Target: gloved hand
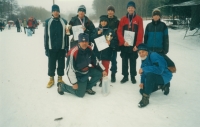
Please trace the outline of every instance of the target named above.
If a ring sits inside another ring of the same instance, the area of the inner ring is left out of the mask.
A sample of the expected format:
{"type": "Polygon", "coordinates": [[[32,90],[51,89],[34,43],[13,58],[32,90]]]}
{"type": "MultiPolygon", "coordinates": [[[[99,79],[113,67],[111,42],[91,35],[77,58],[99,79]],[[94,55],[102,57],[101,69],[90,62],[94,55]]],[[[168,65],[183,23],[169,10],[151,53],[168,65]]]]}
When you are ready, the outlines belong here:
{"type": "Polygon", "coordinates": [[[45,54],[48,58],[49,54],[49,50],[45,50],[45,54]]]}

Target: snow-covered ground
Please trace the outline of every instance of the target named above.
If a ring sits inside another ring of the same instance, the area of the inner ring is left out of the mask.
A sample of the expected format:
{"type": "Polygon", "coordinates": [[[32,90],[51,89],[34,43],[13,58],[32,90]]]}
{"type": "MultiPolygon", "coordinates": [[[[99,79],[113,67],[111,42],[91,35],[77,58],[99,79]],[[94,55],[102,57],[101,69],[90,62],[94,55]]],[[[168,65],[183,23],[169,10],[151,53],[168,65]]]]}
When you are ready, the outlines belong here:
{"type": "MultiPolygon", "coordinates": [[[[186,32],[183,30],[173,30],[169,29],[170,43],[170,50],[168,54],[175,63],[177,67],[177,73],[174,74],[171,83],[170,95],[166,96],[160,91],[153,93],[150,98],[150,104],[144,108],[138,108],[136,104],[141,100],[141,96],[138,91],[139,89],[139,74],[136,78],[138,83],[133,85],[130,81],[124,84],[120,84],[120,80],[122,79],[121,70],[121,59],[118,52],[118,64],[117,83],[112,83],[111,92],[106,98],[101,93],[101,88],[97,86],[93,88],[97,93],[93,96],[86,94],[84,98],[79,98],[73,95],[66,93],[62,96],[57,93],[57,87],[55,84],[51,89],[45,88],[49,79],[47,75],[47,58],[45,55],[43,39],[43,28],[42,24],[32,37],[28,37],[23,33],[17,33],[14,27],[10,30],[7,29],[0,33],[0,127],[134,127],[197,127],[200,123],[200,101],[199,97],[200,83],[200,69],[198,64],[200,64],[200,36],[182,38],[186,32]],[[54,118],[64,117],[59,121],[54,121],[54,118]]],[[[65,83],[69,83],[67,76],[65,74],[64,79],[65,83]]],[[[137,61],[137,69],[139,69],[140,63],[140,58],[137,61]]],[[[145,27],[148,21],[144,21],[144,29],[145,27]]],[[[55,79],[57,80],[57,75],[55,79]]]]}

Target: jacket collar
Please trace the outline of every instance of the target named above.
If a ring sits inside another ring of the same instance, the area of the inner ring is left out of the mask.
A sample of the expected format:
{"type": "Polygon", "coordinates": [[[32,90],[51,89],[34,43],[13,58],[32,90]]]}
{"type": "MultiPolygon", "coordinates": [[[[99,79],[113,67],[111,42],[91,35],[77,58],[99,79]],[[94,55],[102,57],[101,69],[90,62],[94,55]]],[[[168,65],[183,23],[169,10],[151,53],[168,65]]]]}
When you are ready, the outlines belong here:
{"type": "Polygon", "coordinates": [[[152,21],[153,25],[156,25],[160,23],[161,22],[160,19],[158,21],[154,21],[152,18],[152,21]]]}

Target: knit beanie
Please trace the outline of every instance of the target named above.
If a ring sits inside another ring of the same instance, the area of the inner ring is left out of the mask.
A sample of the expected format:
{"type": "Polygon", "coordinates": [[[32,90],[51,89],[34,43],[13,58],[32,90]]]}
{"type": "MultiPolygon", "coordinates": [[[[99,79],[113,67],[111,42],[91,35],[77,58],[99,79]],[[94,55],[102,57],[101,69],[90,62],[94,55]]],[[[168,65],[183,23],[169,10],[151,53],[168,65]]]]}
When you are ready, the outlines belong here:
{"type": "Polygon", "coordinates": [[[78,9],[78,13],[80,11],[85,12],[86,15],[86,7],[84,5],[80,5],[78,9]]]}
{"type": "Polygon", "coordinates": [[[103,21],[107,21],[108,23],[108,19],[107,15],[104,15],[100,16],[100,22],[103,21]]]}
{"type": "Polygon", "coordinates": [[[127,8],[131,6],[135,8],[136,8],[136,6],[134,2],[133,1],[129,1],[127,5],[127,8]]]}
{"type": "Polygon", "coordinates": [[[158,9],[154,9],[152,13],[152,17],[153,16],[157,15],[161,17],[161,11],[158,9]]]}
{"type": "Polygon", "coordinates": [[[107,11],[112,10],[114,12],[115,12],[115,8],[111,5],[110,4],[107,8],[107,11]]]}
{"type": "Polygon", "coordinates": [[[59,6],[55,4],[52,6],[52,12],[55,11],[56,11],[60,12],[59,6]]]}

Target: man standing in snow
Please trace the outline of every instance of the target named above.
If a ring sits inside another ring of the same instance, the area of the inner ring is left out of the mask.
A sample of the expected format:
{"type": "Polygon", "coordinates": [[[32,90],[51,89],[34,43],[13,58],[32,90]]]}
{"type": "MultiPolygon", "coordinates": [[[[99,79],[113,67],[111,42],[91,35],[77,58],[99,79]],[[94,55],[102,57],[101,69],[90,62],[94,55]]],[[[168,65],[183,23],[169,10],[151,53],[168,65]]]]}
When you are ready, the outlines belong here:
{"type": "Polygon", "coordinates": [[[26,35],[27,23],[26,18],[24,18],[24,22],[23,20],[22,24],[24,28],[24,32],[26,35]]]}
{"type": "Polygon", "coordinates": [[[119,41],[119,45],[121,46],[121,55],[120,53],[122,60],[122,75],[124,76],[122,80],[121,79],[121,83],[124,83],[128,81],[128,74],[129,76],[128,69],[128,61],[130,61],[130,68],[131,80],[134,85],[136,82],[135,76],[137,75],[136,68],[136,60],[138,57],[137,51],[137,47],[143,40],[143,21],[141,17],[137,15],[135,11],[136,7],[135,3],[133,1],[129,1],[127,5],[127,9],[128,13],[123,17],[121,18],[117,32],[118,37],[119,41]],[[133,44],[133,46],[129,45],[130,41],[129,44],[125,39],[124,35],[125,31],[129,31],[134,34],[135,33],[134,41],[132,42],[133,44]]]}
{"type": "Polygon", "coordinates": [[[166,54],[168,53],[169,49],[169,42],[168,29],[165,23],[160,20],[161,16],[161,11],[158,9],[154,9],[152,13],[152,22],[148,24],[147,25],[145,30],[144,41],[144,42],[147,46],[150,51],[156,52],[163,56],[165,59],[168,65],[168,67],[172,72],[176,72],[176,68],[174,63],[166,54]]]}
{"type": "Polygon", "coordinates": [[[64,75],[65,61],[65,55],[67,51],[68,53],[68,40],[69,40],[65,33],[65,26],[67,23],[67,21],[66,20],[61,18],[60,15],[60,10],[58,5],[53,5],[52,8],[52,17],[46,20],[45,23],[44,41],[45,51],[46,56],[48,56],[48,75],[50,76],[50,80],[47,85],[47,88],[50,88],[53,84],[54,86],[54,79],[56,67],[56,61],[58,64],[57,72],[58,76],[58,82],[63,82],[62,77],[64,75]]]}
{"type": "Polygon", "coordinates": [[[65,91],[66,92],[73,94],[79,97],[83,97],[85,95],[85,91],[86,92],[91,95],[94,95],[96,92],[92,90],[92,87],[99,81],[103,74],[103,76],[106,76],[108,74],[100,68],[97,63],[96,58],[90,46],[89,45],[89,35],[85,33],[80,33],[78,39],[79,44],[76,46],[70,49],[70,50],[67,55],[67,75],[72,86],[70,86],[64,83],[58,83],[58,93],[61,95],[63,95],[65,91]],[[90,63],[93,67],[89,66],[90,63]],[[90,80],[87,78],[91,77],[91,79],[90,80]]]}
{"type": "MultiPolygon", "coordinates": [[[[89,36],[89,39],[91,43],[94,39],[95,38],[92,38],[92,35],[95,34],[95,27],[92,21],[86,16],[85,17],[86,11],[86,7],[84,5],[80,5],[78,9],[78,15],[77,15],[73,17],[72,18],[69,23],[69,25],[74,26],[81,25],[84,32],[85,34],[86,32],[89,36]]],[[[74,37],[73,37],[70,42],[70,48],[71,48],[77,45],[78,44],[78,40],[74,40],[74,37]]],[[[73,33],[72,29],[70,29],[70,34],[74,34],[73,33]]],[[[67,34],[69,31],[69,30],[68,30],[66,29],[67,34]]]]}
{"type": "Polygon", "coordinates": [[[144,107],[148,105],[149,103],[149,98],[151,93],[159,89],[161,89],[163,90],[165,95],[168,95],[169,91],[169,83],[172,78],[172,74],[169,70],[167,66],[167,64],[164,58],[160,55],[158,53],[149,51],[146,45],[144,44],[140,44],[137,51],[142,61],[141,68],[139,69],[139,73],[141,76],[141,82],[139,86],[140,86],[140,92],[142,95],[142,99],[139,103],[138,106],[140,107],[144,107]]]}
{"type": "MultiPolygon", "coordinates": [[[[116,34],[117,36],[117,30],[119,23],[119,22],[118,18],[114,15],[115,13],[115,8],[111,5],[110,4],[107,8],[107,12],[108,16],[107,14],[108,20],[108,27],[113,30],[116,34]]],[[[111,76],[111,82],[116,82],[116,78],[115,75],[117,72],[117,52],[119,49],[118,45],[117,47],[112,49],[111,62],[112,63],[111,66],[110,71],[112,71],[111,76]]],[[[117,42],[118,44],[118,39],[117,42]]]]}
{"type": "Polygon", "coordinates": [[[17,28],[17,32],[20,32],[20,24],[19,17],[15,22],[15,24],[17,28]]]}

